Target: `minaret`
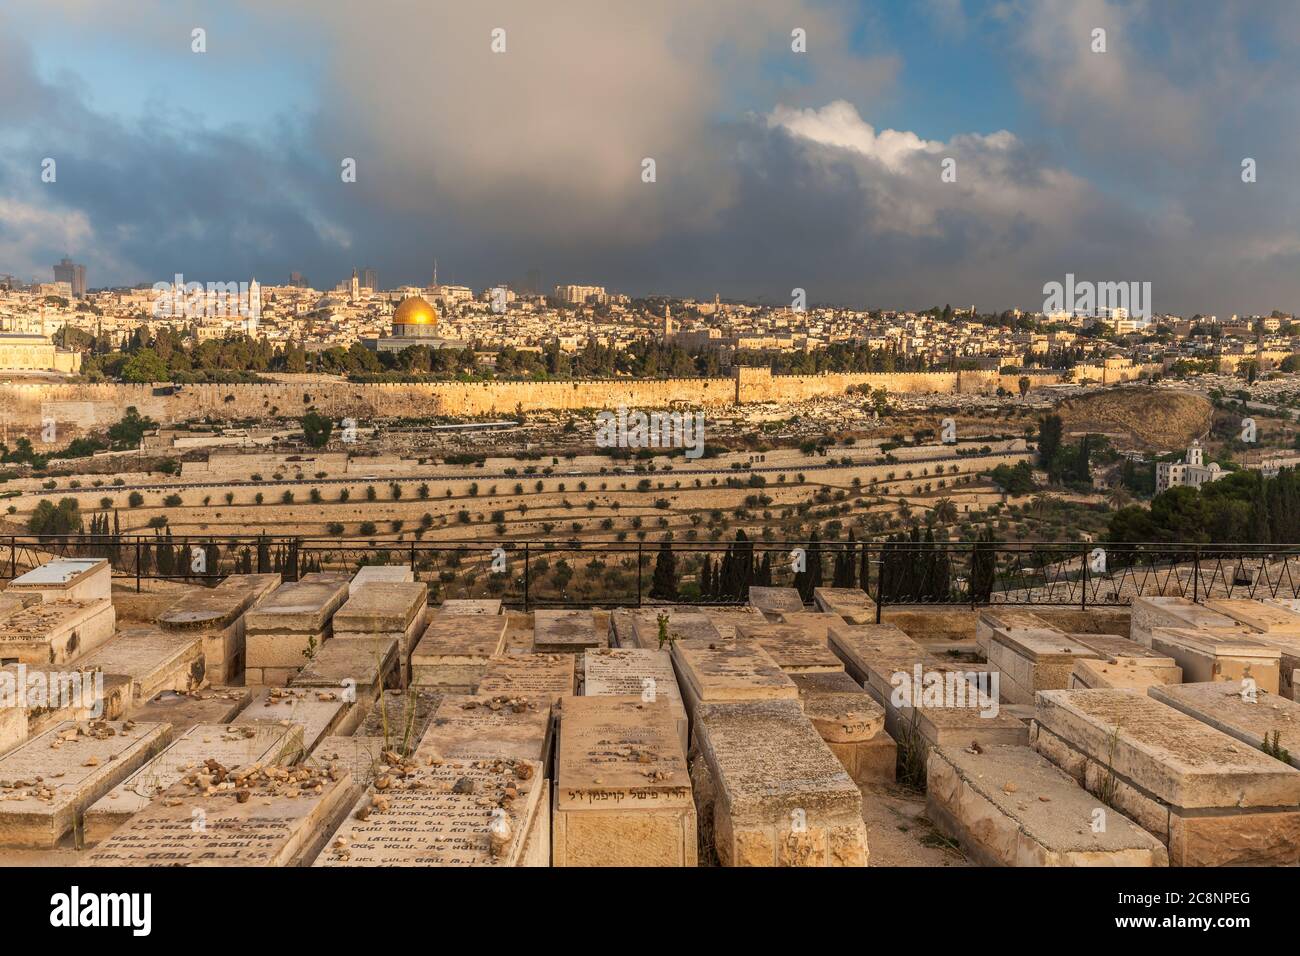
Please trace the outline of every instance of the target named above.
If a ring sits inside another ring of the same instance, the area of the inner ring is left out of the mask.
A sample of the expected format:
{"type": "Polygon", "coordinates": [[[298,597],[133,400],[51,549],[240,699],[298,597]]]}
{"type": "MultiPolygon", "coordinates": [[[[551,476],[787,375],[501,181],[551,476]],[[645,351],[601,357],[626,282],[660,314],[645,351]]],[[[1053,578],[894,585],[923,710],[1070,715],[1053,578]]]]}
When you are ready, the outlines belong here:
{"type": "Polygon", "coordinates": [[[350,287],[350,298],[353,303],[359,301],[359,280],[357,271],[354,267],[351,278],[350,287]]]}

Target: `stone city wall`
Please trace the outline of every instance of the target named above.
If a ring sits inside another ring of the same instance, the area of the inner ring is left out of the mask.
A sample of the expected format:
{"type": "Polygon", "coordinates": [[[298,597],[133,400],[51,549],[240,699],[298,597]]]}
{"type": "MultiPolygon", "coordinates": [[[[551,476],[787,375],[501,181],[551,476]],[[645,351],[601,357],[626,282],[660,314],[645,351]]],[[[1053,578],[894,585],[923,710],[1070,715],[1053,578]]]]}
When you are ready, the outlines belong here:
{"type": "Polygon", "coordinates": [[[297,418],[310,408],[330,417],[382,418],[448,416],[508,416],[517,411],[599,409],[666,409],[677,405],[691,408],[762,402],[790,402],[841,395],[854,386],[881,388],[893,393],[992,393],[1000,386],[1015,389],[1016,376],[1001,376],[995,371],[906,373],[829,373],[810,376],[774,375],[767,369],[741,368],[734,377],[641,380],[621,379],[542,382],[463,382],[358,384],[335,382],[272,383],[239,385],[13,384],[0,387],[0,421],[9,440],[23,433],[39,444],[42,419],[53,419],[58,427],[56,446],[86,431],[101,430],[121,419],[128,406],[166,426],[201,419],[228,421],[282,417],[297,418]]]}

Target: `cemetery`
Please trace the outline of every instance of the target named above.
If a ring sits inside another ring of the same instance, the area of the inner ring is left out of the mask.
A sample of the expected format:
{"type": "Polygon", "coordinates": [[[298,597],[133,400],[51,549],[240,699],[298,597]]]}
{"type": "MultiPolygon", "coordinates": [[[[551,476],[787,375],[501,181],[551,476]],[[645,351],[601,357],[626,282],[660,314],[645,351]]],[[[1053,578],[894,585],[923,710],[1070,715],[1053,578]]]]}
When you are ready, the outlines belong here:
{"type": "Polygon", "coordinates": [[[347,867],[857,867],[872,866],[1139,867],[1300,865],[1300,703],[1293,692],[1300,653],[1300,609],[1285,601],[1136,597],[1130,615],[1109,614],[1091,622],[1047,608],[897,609],[881,617],[868,595],[853,588],[818,588],[806,604],[794,588],[753,588],[742,605],[521,610],[490,599],[436,602],[404,565],[380,565],[283,582],[279,574],[233,574],[214,586],[183,585],[144,604],[116,594],[103,561],[58,558],[15,579],[0,595],[0,865],[347,867]]]}

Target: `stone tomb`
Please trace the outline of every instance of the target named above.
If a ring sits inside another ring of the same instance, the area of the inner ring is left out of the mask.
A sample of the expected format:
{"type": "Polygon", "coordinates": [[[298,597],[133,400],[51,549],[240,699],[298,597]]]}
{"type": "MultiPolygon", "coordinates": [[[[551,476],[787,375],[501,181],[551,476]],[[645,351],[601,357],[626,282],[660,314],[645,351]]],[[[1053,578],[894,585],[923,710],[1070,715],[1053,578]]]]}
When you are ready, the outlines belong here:
{"type": "Polygon", "coordinates": [[[696,811],[676,717],[666,696],[650,704],[639,695],[570,697],[564,704],[563,727],[557,762],[552,844],[554,866],[625,866],[694,867],[697,863],[696,811]]]}
{"type": "Polygon", "coordinates": [[[181,693],[171,690],[163,691],[132,712],[133,720],[170,723],[174,734],[200,724],[228,724],[252,701],[253,691],[243,687],[206,686],[187,693],[181,693]]]}
{"type": "MultiPolygon", "coordinates": [[[[800,673],[833,673],[844,669],[843,664],[828,645],[824,626],[819,637],[816,628],[790,623],[775,624],[766,623],[737,626],[737,640],[754,642],[770,655],[782,670],[789,674],[800,673]]],[[[810,617],[819,615],[806,615],[801,612],[798,617],[810,617]]]]}
{"type": "MultiPolygon", "coordinates": [[[[573,654],[540,654],[508,654],[491,659],[478,686],[478,693],[490,696],[549,698],[553,704],[560,698],[575,694],[576,658],[573,654]]],[[[587,651],[587,655],[598,652],[587,651]]]]}
{"type": "Polygon", "coordinates": [[[1041,691],[1033,731],[1035,748],[1110,806],[1140,825],[1167,846],[1171,865],[1200,866],[1296,864],[1300,859],[1300,771],[1161,702],[1129,690],[1041,691]]]}
{"type": "Polygon", "coordinates": [[[711,647],[688,641],[675,643],[670,654],[679,677],[679,686],[688,715],[695,721],[697,708],[701,703],[730,702],[750,700],[790,700],[798,707],[798,691],[794,684],[769,654],[756,644],[741,641],[727,642],[711,647]]]}
{"type": "Polygon", "coordinates": [[[107,559],[58,558],[16,577],[9,584],[5,592],[16,595],[32,596],[42,602],[64,601],[95,602],[111,600],[111,569],[107,559]]]}
{"type": "Polygon", "coordinates": [[[1232,632],[1224,637],[1216,630],[1155,627],[1149,633],[1150,648],[1173,659],[1181,667],[1183,680],[1189,684],[1223,679],[1229,681],[1251,678],[1255,680],[1259,689],[1274,693],[1279,691],[1281,652],[1277,647],[1264,643],[1253,634],[1232,632]]]}
{"type": "Polygon", "coordinates": [[[817,644],[823,647],[828,646],[829,632],[832,627],[843,627],[848,623],[840,615],[819,611],[782,612],[780,624],[796,627],[803,631],[817,644]]]}
{"type": "Polygon", "coordinates": [[[0,664],[62,665],[99,646],[113,636],[115,625],[115,612],[109,600],[87,601],[55,600],[25,605],[9,604],[6,610],[0,611],[0,664]]]}
{"type": "Polygon", "coordinates": [[[132,686],[131,707],[143,705],[164,690],[187,692],[200,686],[205,681],[205,663],[201,638],[186,632],[170,632],[151,626],[136,626],[123,629],[113,638],[77,661],[78,666],[127,677],[132,686]]]}
{"type": "Polygon", "coordinates": [[[423,763],[426,759],[512,759],[538,762],[544,769],[548,764],[552,738],[551,702],[549,697],[497,697],[481,695],[445,695],[415,750],[417,762],[423,763]]]}
{"type": "Polygon", "coordinates": [[[439,614],[450,616],[479,615],[500,615],[502,611],[502,601],[498,599],[451,599],[443,602],[438,610],[439,614]]]}
{"type": "Polygon", "coordinates": [[[867,866],[868,860],[867,832],[862,817],[862,794],[794,700],[762,700],[733,703],[703,703],[697,710],[695,736],[700,752],[691,769],[701,830],[710,834],[720,863],[725,866],[867,866]]]}
{"type": "Polygon", "coordinates": [[[391,638],[397,641],[402,684],[409,682],[409,661],[411,652],[427,627],[430,615],[427,600],[428,588],[424,583],[369,583],[359,587],[353,582],[350,599],[334,614],[332,621],[333,638],[338,640],[356,638],[391,638]]]}
{"type": "Polygon", "coordinates": [[[858,588],[816,587],[814,591],[814,604],[821,611],[837,615],[850,624],[872,624],[876,622],[876,604],[865,592],[858,588]]]}
{"type": "Polygon", "coordinates": [[[521,761],[451,760],[436,765],[411,767],[398,775],[390,786],[378,790],[378,779],[369,787],[328,840],[312,865],[322,867],[546,866],[549,860],[549,833],[544,827],[546,797],[540,764],[521,761]]]}
{"type": "Polygon", "coordinates": [[[1123,688],[1145,693],[1149,687],[1167,684],[1160,669],[1139,666],[1131,661],[1113,662],[1102,660],[1080,659],[1076,662],[1070,678],[1068,689],[1086,689],[1123,688]]]}
{"type": "Polygon", "coordinates": [[[234,720],[235,725],[266,723],[282,725],[301,724],[304,755],[311,753],[321,739],[337,733],[337,728],[351,710],[352,705],[342,700],[341,695],[334,691],[324,691],[312,688],[257,688],[251,702],[234,720]]]}
{"type": "Polygon", "coordinates": [[[884,709],[886,732],[901,745],[968,745],[973,741],[985,744],[1028,744],[1028,726],[993,699],[989,672],[940,661],[893,625],[864,625],[831,629],[832,647],[845,663],[848,671],[884,709]],[[986,698],[981,700],[978,684],[983,679],[986,698]]]}
{"type": "Polygon", "coordinates": [[[779,623],[780,619],[779,615],[783,613],[804,611],[804,603],[798,591],[791,587],[772,587],[752,586],[749,590],[749,605],[762,614],[770,621],[779,623]]]}
{"type": "Polygon", "coordinates": [[[367,565],[360,568],[352,578],[349,585],[349,597],[355,596],[363,585],[373,584],[410,583],[415,582],[415,575],[410,565],[367,565]]]}
{"type": "Polygon", "coordinates": [[[702,609],[702,613],[722,638],[732,641],[736,636],[736,628],[742,624],[766,622],[767,618],[760,612],[748,605],[738,607],[707,607],[702,609]]]}
{"type": "Polygon", "coordinates": [[[276,685],[286,683],[307,661],[308,655],[321,646],[331,634],[331,617],[347,598],[349,581],[322,576],[309,576],[302,580],[282,585],[245,614],[246,646],[246,683],[252,685],[276,685]]]}
{"type": "Polygon", "coordinates": [[[89,807],[84,815],[84,841],[89,846],[100,842],[137,813],[147,809],[153,798],[190,773],[212,772],[215,768],[205,766],[205,761],[214,760],[227,770],[243,769],[252,764],[277,764],[301,751],[301,729],[296,725],[285,727],[267,724],[258,726],[193,725],[171,741],[160,753],[89,807]]]}
{"type": "Polygon", "coordinates": [[[1156,679],[1151,683],[1181,683],[1182,671],[1173,658],[1152,650],[1148,647],[1123,637],[1107,634],[1073,633],[1066,635],[1069,639],[1090,649],[1105,663],[1142,668],[1153,671],[1156,679]]]}
{"type": "Polygon", "coordinates": [[[1159,840],[1079,787],[1072,778],[1029,747],[993,744],[973,753],[972,748],[952,747],[932,748],[928,753],[926,814],[941,832],[959,843],[965,855],[979,866],[1109,866],[1144,867],[1169,865],[1166,848],[1159,840]],[[1104,820],[1104,827],[1094,828],[1096,819],[1104,820]]]}
{"type": "Polygon", "coordinates": [[[663,701],[672,715],[684,754],[689,748],[689,723],[669,651],[634,648],[588,650],[584,656],[584,696],[636,697],[649,702],[663,701]]]}
{"type": "Polygon", "coordinates": [[[534,613],[534,634],[533,651],[540,653],[580,653],[589,648],[607,646],[607,636],[598,629],[592,612],[584,610],[539,610],[534,613]]]}
{"type": "Polygon", "coordinates": [[[417,686],[438,689],[445,693],[474,693],[492,657],[502,654],[508,619],[505,615],[445,615],[440,613],[434,616],[411,654],[411,683],[417,686]]]}
{"type": "Polygon", "coordinates": [[[1155,597],[1134,596],[1130,612],[1130,637],[1134,642],[1151,647],[1151,631],[1156,628],[1181,628],[1210,630],[1217,636],[1249,636],[1253,631],[1225,615],[1181,597],[1155,597]]]}
{"type": "Polygon", "coordinates": [[[1026,610],[1013,607],[991,607],[981,610],[976,622],[976,643],[981,653],[987,658],[989,654],[989,644],[994,631],[1026,630],[1031,631],[1059,633],[1059,630],[1043,619],[1026,610]]]}
{"type": "Polygon", "coordinates": [[[253,771],[242,779],[236,771],[231,789],[210,791],[182,780],[157,795],[145,810],[138,813],[101,842],[89,855],[89,865],[101,867],[203,866],[207,867],[302,866],[314,859],[355,798],[358,788],[344,768],[332,774],[317,767],[269,767],[253,771]]]}
{"type": "Polygon", "coordinates": [[[859,784],[894,780],[896,773],[897,744],[884,730],[885,716],[884,709],[843,670],[837,672],[794,674],[790,675],[798,690],[804,712],[820,735],[854,781],[859,784]]]}
{"type": "Polygon", "coordinates": [[[65,835],[80,827],[84,810],[159,752],[169,738],[169,725],[114,721],[66,722],[57,725],[0,757],[0,846],[53,849],[65,835]]]}
{"type": "Polygon", "coordinates": [[[1288,753],[1288,763],[1300,769],[1300,704],[1281,696],[1257,690],[1252,700],[1243,694],[1242,682],[1211,682],[1152,687],[1146,691],[1149,696],[1245,743],[1252,748],[1262,750],[1267,738],[1272,743],[1272,733],[1277,732],[1277,745],[1288,753]]]}
{"type": "Polygon", "coordinates": [[[692,641],[707,644],[720,642],[725,638],[707,614],[697,611],[659,610],[658,609],[634,611],[632,615],[633,646],[648,650],[667,650],[671,642],[692,641]],[[659,641],[659,625],[658,620],[660,613],[667,617],[667,629],[669,640],[661,647],[659,641]]]}
{"type": "Polygon", "coordinates": [[[231,684],[241,677],[245,664],[245,612],[256,605],[281,584],[280,574],[230,575],[214,588],[193,587],[158,617],[158,626],[165,630],[200,635],[202,642],[206,675],[211,682],[218,685],[231,684]]]}
{"type": "Polygon", "coordinates": [[[356,638],[328,641],[290,682],[289,687],[335,693],[349,707],[334,729],[338,735],[352,734],[365,718],[384,687],[396,679],[398,660],[397,639],[393,637],[356,638]]]}
{"type": "Polygon", "coordinates": [[[0,753],[65,721],[116,720],[125,716],[133,700],[133,684],[124,675],[111,675],[79,665],[45,666],[14,664],[0,668],[0,753]]]}
{"type": "Polygon", "coordinates": [[[1277,647],[1281,654],[1280,663],[1279,694],[1295,700],[1297,689],[1293,680],[1293,672],[1300,668],[1300,607],[1300,603],[1291,599],[1256,601],[1240,599],[1220,599],[1206,602],[1207,607],[1225,615],[1256,632],[1256,640],[1277,647]]]}
{"type": "Polygon", "coordinates": [[[1067,635],[1055,630],[1008,628],[993,626],[989,631],[986,652],[988,665],[1000,672],[1000,698],[1010,703],[1034,704],[1036,691],[1047,689],[1063,689],[1068,688],[1075,663],[1082,659],[1098,659],[1097,653],[1090,648],[1071,640],[1067,635]]]}

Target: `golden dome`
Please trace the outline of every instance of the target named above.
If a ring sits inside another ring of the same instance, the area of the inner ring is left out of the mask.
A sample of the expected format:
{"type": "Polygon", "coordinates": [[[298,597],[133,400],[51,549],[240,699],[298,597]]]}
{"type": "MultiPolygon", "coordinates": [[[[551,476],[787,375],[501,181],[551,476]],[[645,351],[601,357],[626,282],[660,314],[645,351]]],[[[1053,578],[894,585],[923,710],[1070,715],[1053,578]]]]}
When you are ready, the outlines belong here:
{"type": "Polygon", "coordinates": [[[422,297],[414,296],[403,300],[394,312],[393,325],[437,325],[439,318],[436,309],[422,297]]]}

